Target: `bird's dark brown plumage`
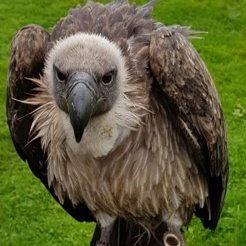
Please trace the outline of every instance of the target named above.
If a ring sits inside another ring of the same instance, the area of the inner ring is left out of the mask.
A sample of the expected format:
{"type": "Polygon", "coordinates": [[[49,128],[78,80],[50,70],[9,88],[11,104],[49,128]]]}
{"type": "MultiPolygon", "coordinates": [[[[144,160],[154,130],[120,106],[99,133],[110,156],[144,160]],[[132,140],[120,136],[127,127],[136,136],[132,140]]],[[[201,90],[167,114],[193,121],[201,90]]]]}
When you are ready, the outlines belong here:
{"type": "MultiPolygon", "coordinates": [[[[188,154],[195,164],[195,171],[208,183],[208,195],[203,208],[196,204],[194,208],[196,215],[200,217],[205,227],[214,229],[218,222],[224,202],[228,175],[227,146],[223,115],[217,93],[209,74],[201,59],[188,40],[193,31],[178,26],[166,27],[151,20],[150,17],[154,1],[142,7],[130,5],[125,0],[120,0],[104,5],[90,2],[84,8],[78,7],[71,10],[68,16],[60,20],[55,26],[50,34],[41,27],[34,25],[23,27],[16,35],[12,43],[8,77],[7,100],[7,109],[8,123],[12,139],[18,153],[23,160],[27,161],[32,171],[43,183],[59,203],[59,200],[53,186],[48,186],[47,167],[47,153],[41,146],[39,138],[31,142],[30,130],[33,120],[32,112],[39,106],[22,103],[36,92],[38,86],[27,78],[39,79],[43,74],[45,59],[58,40],[63,39],[79,32],[86,32],[98,34],[106,37],[120,48],[124,57],[127,57],[126,62],[132,85],[137,90],[128,92],[128,96],[137,104],[140,100],[143,106],[150,104],[149,110],[161,108],[165,111],[166,117],[182,143],[186,145],[188,154]]],[[[121,232],[119,245],[147,245],[146,236],[137,242],[136,236],[143,233],[143,229],[134,222],[120,219],[115,224],[114,233],[111,239],[114,246],[116,242],[114,236],[121,232]],[[124,236],[128,238],[126,243],[124,236]]],[[[75,218],[80,221],[94,221],[94,217],[83,201],[75,206],[67,196],[62,204],[63,208],[75,218]]],[[[162,234],[167,228],[163,224],[157,229],[153,229],[157,242],[153,235],[148,245],[158,245],[157,240],[161,241],[162,234]]],[[[97,229],[92,244],[93,246],[100,234],[97,229]]],[[[190,218],[185,219],[187,224],[190,218]]]]}

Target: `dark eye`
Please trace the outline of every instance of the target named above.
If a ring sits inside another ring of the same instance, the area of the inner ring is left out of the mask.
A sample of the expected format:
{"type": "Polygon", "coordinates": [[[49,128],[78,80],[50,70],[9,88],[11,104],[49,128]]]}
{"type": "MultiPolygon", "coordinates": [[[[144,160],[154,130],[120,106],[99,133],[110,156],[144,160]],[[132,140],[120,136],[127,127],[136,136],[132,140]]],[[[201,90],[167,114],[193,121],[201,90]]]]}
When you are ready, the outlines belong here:
{"type": "Polygon", "coordinates": [[[60,71],[57,71],[57,77],[59,81],[64,82],[66,80],[66,76],[60,71]]]}
{"type": "Polygon", "coordinates": [[[102,77],[102,80],[103,84],[108,85],[112,83],[114,78],[114,71],[111,71],[107,73],[102,77]]]}
{"type": "Polygon", "coordinates": [[[58,81],[63,82],[67,79],[67,77],[64,73],[59,70],[61,69],[59,69],[55,66],[54,65],[54,69],[56,76],[56,77],[58,81]]]}

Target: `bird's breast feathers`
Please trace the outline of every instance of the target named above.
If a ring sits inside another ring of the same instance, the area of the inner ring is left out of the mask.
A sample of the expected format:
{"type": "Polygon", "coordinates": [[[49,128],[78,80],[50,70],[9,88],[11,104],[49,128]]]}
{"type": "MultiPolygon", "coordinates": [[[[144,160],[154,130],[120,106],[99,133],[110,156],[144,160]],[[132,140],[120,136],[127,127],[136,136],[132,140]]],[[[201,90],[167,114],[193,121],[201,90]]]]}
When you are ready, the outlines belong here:
{"type": "Polygon", "coordinates": [[[44,104],[36,111],[34,124],[42,143],[43,147],[48,153],[48,177],[49,185],[53,187],[61,203],[67,195],[75,205],[85,200],[88,207],[93,211],[102,211],[114,216],[119,215],[123,217],[131,216],[136,217],[154,217],[163,213],[172,215],[182,208],[181,203],[186,207],[186,202],[199,203],[203,206],[207,194],[206,181],[199,176],[193,162],[182,143],[182,139],[174,133],[171,122],[167,120],[165,110],[161,108],[152,110],[157,113],[150,112],[142,117],[132,116],[132,112],[122,106],[122,97],[107,114],[93,118],[86,127],[81,143],[76,143],[68,116],[53,104],[52,100],[44,104]],[[199,189],[190,189],[194,186],[202,188],[199,189]]]}

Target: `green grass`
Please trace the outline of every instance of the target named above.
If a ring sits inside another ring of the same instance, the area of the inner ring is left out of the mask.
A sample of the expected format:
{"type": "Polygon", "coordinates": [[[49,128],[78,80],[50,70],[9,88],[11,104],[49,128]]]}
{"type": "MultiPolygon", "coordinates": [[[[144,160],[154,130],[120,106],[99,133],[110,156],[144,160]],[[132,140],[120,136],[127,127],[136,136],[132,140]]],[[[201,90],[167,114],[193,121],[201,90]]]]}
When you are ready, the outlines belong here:
{"type": "MultiPolygon", "coordinates": [[[[230,170],[230,176],[228,190],[224,210],[218,228],[213,232],[204,229],[198,219],[194,219],[186,233],[187,244],[191,246],[200,245],[219,246],[217,245],[246,246],[246,170],[245,166],[246,162],[246,53],[246,0],[220,0],[216,1],[208,0],[160,0],[154,11],[154,18],[166,24],[177,24],[188,25],[195,29],[209,31],[204,40],[196,40],[192,42],[198,50],[208,67],[213,77],[219,92],[224,110],[228,131],[230,170]]],[[[78,4],[80,0],[15,0],[11,1],[1,0],[0,5],[0,133],[0,245],[88,245],[94,226],[93,224],[78,223],[61,209],[41,184],[31,173],[26,164],[19,159],[12,145],[6,124],[5,107],[6,75],[10,42],[15,32],[24,24],[35,23],[50,28],[62,16],[66,15],[68,9],[78,4]]],[[[145,0],[140,1],[136,3],[145,3],[145,0]]]]}

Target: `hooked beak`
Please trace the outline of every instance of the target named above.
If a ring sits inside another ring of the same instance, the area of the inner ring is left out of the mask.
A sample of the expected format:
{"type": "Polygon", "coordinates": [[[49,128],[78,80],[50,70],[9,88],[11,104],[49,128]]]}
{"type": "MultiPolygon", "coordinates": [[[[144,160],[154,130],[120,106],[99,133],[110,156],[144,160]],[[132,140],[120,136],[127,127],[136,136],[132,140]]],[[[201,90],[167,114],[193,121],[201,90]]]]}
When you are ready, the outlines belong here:
{"type": "Polygon", "coordinates": [[[76,141],[78,143],[80,142],[85,128],[87,124],[93,113],[93,111],[97,101],[96,90],[96,83],[93,77],[87,73],[83,72],[78,72],[70,76],[69,83],[71,85],[68,90],[66,99],[68,112],[70,119],[71,124],[73,128],[76,141]]]}

